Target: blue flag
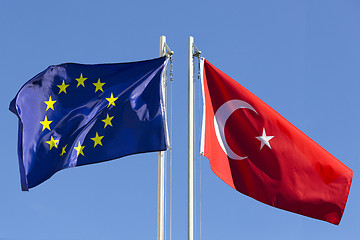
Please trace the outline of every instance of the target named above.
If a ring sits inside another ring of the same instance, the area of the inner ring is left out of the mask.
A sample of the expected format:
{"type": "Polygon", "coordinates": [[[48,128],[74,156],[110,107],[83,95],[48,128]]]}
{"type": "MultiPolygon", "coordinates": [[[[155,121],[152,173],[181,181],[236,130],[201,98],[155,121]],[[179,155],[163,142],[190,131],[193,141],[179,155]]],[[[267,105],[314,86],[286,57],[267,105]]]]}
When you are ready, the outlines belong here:
{"type": "Polygon", "coordinates": [[[62,169],[110,160],[132,154],[138,153],[167,150],[167,130],[161,83],[161,77],[167,62],[166,56],[158,59],[129,63],[88,65],[69,63],[49,67],[28,81],[20,90],[10,104],[10,110],[19,117],[19,126],[18,151],[22,190],[26,191],[50,178],[53,174],[62,169]]]}

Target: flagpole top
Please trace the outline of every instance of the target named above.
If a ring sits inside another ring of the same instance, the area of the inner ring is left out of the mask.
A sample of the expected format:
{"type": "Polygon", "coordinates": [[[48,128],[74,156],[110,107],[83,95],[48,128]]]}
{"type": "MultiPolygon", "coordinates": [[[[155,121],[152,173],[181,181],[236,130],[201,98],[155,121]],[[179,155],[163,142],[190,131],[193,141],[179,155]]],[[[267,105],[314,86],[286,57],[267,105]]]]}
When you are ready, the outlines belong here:
{"type": "Polygon", "coordinates": [[[189,36],[189,45],[190,45],[192,49],[192,53],[193,57],[199,57],[201,55],[201,51],[199,51],[194,43],[194,38],[193,36],[189,36]]]}
{"type": "Polygon", "coordinates": [[[166,36],[162,35],[160,38],[160,56],[164,56],[167,55],[165,56],[170,57],[174,54],[174,50],[173,52],[169,47],[166,42],[166,36]]]}

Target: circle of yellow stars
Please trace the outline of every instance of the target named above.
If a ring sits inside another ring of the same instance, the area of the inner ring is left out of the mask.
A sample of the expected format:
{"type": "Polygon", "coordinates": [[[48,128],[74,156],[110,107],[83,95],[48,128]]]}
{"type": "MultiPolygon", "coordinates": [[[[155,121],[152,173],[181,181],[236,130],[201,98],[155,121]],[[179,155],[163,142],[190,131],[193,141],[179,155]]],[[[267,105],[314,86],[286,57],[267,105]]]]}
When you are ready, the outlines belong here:
{"type": "MultiPolygon", "coordinates": [[[[43,102],[47,105],[46,106],[44,120],[39,122],[42,126],[42,132],[47,131],[52,131],[52,125],[53,121],[49,119],[47,114],[49,110],[54,112],[56,108],[56,104],[57,100],[53,99],[50,95],[48,100],[43,102]]],[[[49,141],[45,141],[49,146],[49,150],[52,150],[53,148],[57,148],[60,140],[52,134],[49,141]]],[[[102,139],[105,137],[100,135],[96,131],[96,135],[90,139],[94,142],[93,148],[99,146],[103,146],[102,139]]],[[[65,83],[65,80],[62,80],[62,84],[56,85],[59,89],[58,95],[63,94],[67,94],[67,88],[71,85],[65,83]]],[[[102,82],[99,77],[97,81],[92,83],[95,87],[94,93],[99,91],[104,92],[103,87],[106,83],[102,82]]],[[[78,82],[76,88],[81,87],[85,87],[86,83],[85,81],[89,78],[84,77],[82,73],[80,73],[80,77],[74,79],[78,82]]],[[[77,158],[80,155],[85,156],[84,151],[85,146],[82,146],[79,140],[77,144],[73,149],[77,152],[77,158]]],[[[114,116],[110,116],[107,114],[106,118],[101,120],[104,124],[104,130],[108,126],[113,127],[112,122],[114,116]]],[[[109,98],[105,98],[108,102],[107,109],[111,106],[116,106],[115,102],[118,98],[113,96],[112,92],[109,98]]],[[[66,145],[61,148],[61,153],[60,155],[61,157],[66,153],[68,145],[66,145]]]]}

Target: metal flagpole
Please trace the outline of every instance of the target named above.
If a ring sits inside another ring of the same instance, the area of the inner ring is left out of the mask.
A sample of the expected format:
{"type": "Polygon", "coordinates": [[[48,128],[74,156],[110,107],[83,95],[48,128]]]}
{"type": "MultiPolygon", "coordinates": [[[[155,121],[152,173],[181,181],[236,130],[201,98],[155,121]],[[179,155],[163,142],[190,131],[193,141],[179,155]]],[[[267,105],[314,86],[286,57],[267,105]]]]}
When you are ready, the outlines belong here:
{"type": "Polygon", "coordinates": [[[194,169],[193,148],[194,116],[193,111],[194,99],[193,95],[194,91],[193,84],[193,51],[194,39],[191,35],[189,38],[188,53],[188,64],[189,62],[188,69],[188,240],[193,240],[194,236],[194,169]]]}
{"type": "MultiPolygon", "coordinates": [[[[164,212],[165,209],[164,204],[164,200],[165,194],[164,196],[165,184],[165,153],[164,151],[160,151],[158,157],[158,194],[157,215],[157,240],[164,240],[164,217],[165,219],[164,212]]],[[[160,40],[160,57],[165,55],[166,53],[165,47],[166,43],[166,37],[161,35],[160,40]]],[[[162,87],[164,88],[166,84],[162,83],[162,87]]],[[[163,74],[166,74],[165,70],[163,74]]],[[[163,78],[161,79],[164,79],[164,75],[163,78]]]]}

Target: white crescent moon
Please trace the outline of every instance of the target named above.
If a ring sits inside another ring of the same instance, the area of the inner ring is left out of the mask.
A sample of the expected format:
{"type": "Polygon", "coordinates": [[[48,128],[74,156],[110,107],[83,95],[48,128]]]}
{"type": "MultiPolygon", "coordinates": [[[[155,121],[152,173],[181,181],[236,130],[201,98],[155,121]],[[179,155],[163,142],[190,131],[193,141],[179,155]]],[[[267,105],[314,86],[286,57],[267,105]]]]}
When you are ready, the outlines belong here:
{"type": "Polygon", "coordinates": [[[226,142],[224,130],[227,119],[231,116],[232,113],[238,109],[243,108],[249,109],[253,111],[257,114],[255,110],[251,105],[244,101],[240,100],[231,100],[226,102],[222,105],[220,107],[215,114],[214,119],[214,125],[217,138],[218,141],[222,149],[227,155],[229,157],[235,160],[242,160],[246,158],[247,158],[247,156],[243,157],[244,156],[240,156],[233,152],[226,142]]]}

